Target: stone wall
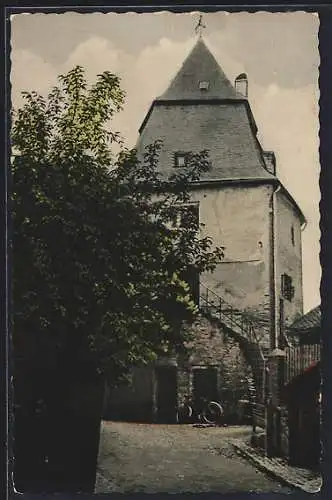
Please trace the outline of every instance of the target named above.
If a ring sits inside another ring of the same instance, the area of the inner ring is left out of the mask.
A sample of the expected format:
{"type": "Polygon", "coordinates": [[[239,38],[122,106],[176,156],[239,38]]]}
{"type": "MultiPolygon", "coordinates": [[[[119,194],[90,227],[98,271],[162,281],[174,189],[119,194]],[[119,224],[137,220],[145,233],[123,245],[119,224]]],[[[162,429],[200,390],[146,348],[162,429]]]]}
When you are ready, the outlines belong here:
{"type": "Polygon", "coordinates": [[[190,331],[193,337],[192,341],[187,343],[187,363],[191,365],[215,365],[220,363],[220,361],[223,357],[225,350],[225,340],[223,331],[213,322],[207,319],[203,316],[200,316],[190,327],[190,331]]]}
{"type": "MultiPolygon", "coordinates": [[[[159,358],[158,365],[169,365],[176,366],[177,372],[177,403],[180,407],[184,401],[193,397],[193,374],[195,369],[213,367],[217,370],[218,388],[218,399],[224,403],[227,410],[231,413],[235,412],[237,400],[247,396],[247,386],[246,377],[248,369],[239,346],[221,331],[217,325],[201,315],[194,324],[190,327],[193,337],[192,341],[187,345],[187,351],[185,355],[159,358]]],[[[151,421],[158,420],[156,414],[156,396],[158,389],[154,365],[146,367],[134,367],[131,386],[124,386],[112,391],[109,391],[105,398],[104,413],[104,418],[116,419],[151,421]]]]}
{"type": "Polygon", "coordinates": [[[132,368],[131,379],[128,384],[124,384],[119,387],[112,389],[106,386],[104,402],[104,410],[103,415],[105,419],[118,420],[128,420],[145,421],[152,418],[153,410],[153,366],[140,366],[132,368]]]}
{"type": "Polygon", "coordinates": [[[191,370],[189,365],[185,366],[180,366],[178,369],[178,405],[179,407],[184,404],[189,397],[191,393],[192,389],[192,377],[191,370]]]}
{"type": "Polygon", "coordinates": [[[214,273],[202,273],[201,282],[232,306],[242,311],[251,312],[261,323],[259,335],[268,347],[270,342],[270,323],[271,319],[270,304],[271,287],[270,264],[271,257],[269,204],[272,193],[272,186],[266,185],[252,185],[248,186],[240,184],[223,185],[198,189],[192,192],[192,200],[199,203],[199,212],[200,222],[204,225],[201,229],[201,235],[211,237],[215,246],[224,246],[224,258],[216,267],[214,273]]]}
{"type": "Polygon", "coordinates": [[[281,438],[280,436],[281,453],[282,455],[288,458],[289,456],[289,432],[288,417],[288,413],[287,408],[281,406],[280,411],[280,426],[281,438]]]}
{"type": "Polygon", "coordinates": [[[238,345],[227,335],[226,335],[218,325],[201,316],[191,328],[194,339],[188,346],[188,359],[181,367],[182,377],[182,382],[179,387],[179,402],[183,400],[185,396],[184,390],[186,389],[187,396],[191,394],[193,389],[193,378],[192,373],[195,368],[202,367],[214,367],[217,369],[218,385],[218,391],[220,400],[238,394],[243,397],[247,389],[245,378],[248,372],[248,368],[241,351],[238,345]],[[185,381],[187,385],[185,388],[185,381]]]}
{"type": "Polygon", "coordinates": [[[289,457],[289,436],[288,413],[287,407],[285,406],[282,395],[283,383],[282,373],[284,369],[284,357],[276,355],[268,359],[268,384],[269,402],[267,415],[269,432],[267,438],[268,451],[272,456],[276,455],[278,456],[289,457]]]}
{"type": "MultiPolygon", "coordinates": [[[[292,278],[294,289],[294,297],[291,301],[284,299],[284,317],[286,325],[290,325],[292,322],[303,314],[303,296],[302,273],[302,235],[300,219],[294,207],[282,192],[278,192],[276,208],[277,213],[276,236],[277,245],[276,254],[276,282],[277,292],[281,298],[281,275],[285,273],[292,278]]],[[[279,307],[279,301],[277,301],[277,310],[279,307]]],[[[280,314],[277,311],[277,320],[280,314]]]]}

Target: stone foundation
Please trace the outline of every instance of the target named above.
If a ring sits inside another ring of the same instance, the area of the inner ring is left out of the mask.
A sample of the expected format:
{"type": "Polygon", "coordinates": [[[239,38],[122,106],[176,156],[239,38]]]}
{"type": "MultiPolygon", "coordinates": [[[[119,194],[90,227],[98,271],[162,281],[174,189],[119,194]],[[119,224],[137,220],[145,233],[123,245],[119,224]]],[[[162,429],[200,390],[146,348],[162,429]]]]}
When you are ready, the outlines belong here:
{"type": "Polygon", "coordinates": [[[280,411],[280,424],[281,440],[280,438],[281,452],[282,456],[289,458],[289,434],[288,413],[287,408],[281,408],[280,411]]]}

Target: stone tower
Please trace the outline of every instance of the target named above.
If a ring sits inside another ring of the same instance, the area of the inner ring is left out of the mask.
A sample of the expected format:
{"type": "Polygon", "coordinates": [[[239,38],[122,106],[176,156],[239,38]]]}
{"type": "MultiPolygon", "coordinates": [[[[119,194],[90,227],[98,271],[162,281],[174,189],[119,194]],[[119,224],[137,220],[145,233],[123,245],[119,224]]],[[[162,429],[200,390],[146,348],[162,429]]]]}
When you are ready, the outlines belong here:
{"type": "Polygon", "coordinates": [[[201,282],[234,307],[252,314],[260,321],[264,347],[272,349],[278,346],[281,325],[289,323],[302,313],[302,277],[301,232],[305,224],[305,219],[298,205],[276,176],[276,158],[273,152],[263,150],[257,138],[257,128],[248,99],[248,80],[245,74],[239,75],[233,86],[204,42],[200,37],[164,94],[154,100],[140,128],[137,146],[138,154],[143,154],[145,147],[157,140],[163,140],[160,156],[159,169],[166,177],[179,168],[185,168],[187,153],[208,150],[212,166],[210,171],[202,174],[200,180],[192,185],[192,201],[199,206],[199,221],[204,223],[203,233],[213,238],[214,243],[225,247],[225,257],[214,273],[201,276],[201,282]]]}
{"type": "Polygon", "coordinates": [[[199,231],[213,239],[215,245],[225,247],[225,256],[214,272],[200,276],[200,304],[204,306],[204,296],[206,292],[216,298],[225,316],[230,309],[233,314],[217,324],[204,312],[193,328],[195,338],[188,360],[170,356],[149,366],[133,368],[132,386],[110,391],[105,400],[105,418],[143,421],[175,422],[177,408],[189,397],[194,403],[202,397],[210,400],[215,398],[231,408],[232,400],[242,396],[237,391],[236,376],[243,369],[243,360],[252,370],[257,397],[263,402],[265,397],[265,354],[283,345],[282,326],[302,314],[302,279],[301,234],[305,219],[297,204],[276,176],[276,160],[273,152],[264,152],[257,138],[257,128],[248,99],[248,78],[243,73],[236,78],[234,87],[230,82],[200,36],[200,38],[163,95],[154,100],[140,128],[137,145],[138,157],[142,156],[146,147],[157,140],[162,140],[159,165],[160,173],[167,178],[176,169],[186,168],[186,154],[208,150],[212,168],[191,185],[191,198],[203,226],[199,231]],[[233,337],[238,344],[227,359],[227,338],[233,337]],[[251,329],[252,320],[247,317],[254,318],[259,337],[259,343],[251,329]],[[225,374],[233,373],[229,383],[225,374]]]}

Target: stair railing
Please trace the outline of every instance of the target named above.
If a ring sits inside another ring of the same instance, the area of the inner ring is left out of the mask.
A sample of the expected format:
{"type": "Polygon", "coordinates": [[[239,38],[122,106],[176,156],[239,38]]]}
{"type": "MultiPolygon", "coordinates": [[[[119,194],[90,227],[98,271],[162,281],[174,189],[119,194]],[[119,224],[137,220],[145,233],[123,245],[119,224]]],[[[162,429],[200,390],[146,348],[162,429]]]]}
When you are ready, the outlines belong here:
{"type": "Polygon", "coordinates": [[[239,335],[241,335],[258,346],[262,359],[264,360],[264,355],[255,329],[258,327],[258,320],[255,326],[253,319],[240,310],[227,303],[222,297],[202,283],[200,283],[200,308],[221,322],[225,324],[225,326],[229,328],[239,335]]]}
{"type": "Polygon", "coordinates": [[[248,315],[242,311],[235,308],[227,302],[215,292],[202,283],[200,283],[200,309],[204,312],[208,314],[213,318],[218,320],[235,333],[243,337],[258,348],[259,353],[262,363],[262,388],[262,394],[260,395],[260,399],[264,400],[266,379],[265,381],[265,372],[266,360],[260,342],[255,330],[260,328],[259,322],[254,323],[253,317],[248,315]]]}

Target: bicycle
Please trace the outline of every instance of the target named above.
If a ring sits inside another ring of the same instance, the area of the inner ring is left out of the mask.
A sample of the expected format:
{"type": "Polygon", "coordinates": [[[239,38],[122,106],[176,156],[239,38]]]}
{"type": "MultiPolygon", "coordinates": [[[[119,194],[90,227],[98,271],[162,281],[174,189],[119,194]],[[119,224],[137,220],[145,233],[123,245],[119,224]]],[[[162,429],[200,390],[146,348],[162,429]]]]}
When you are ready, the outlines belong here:
{"type": "Polygon", "coordinates": [[[220,424],[224,413],[223,407],[216,401],[210,401],[204,400],[200,406],[199,410],[195,409],[194,405],[187,401],[184,402],[180,407],[177,412],[177,423],[182,424],[189,423],[193,423],[197,422],[201,424],[206,424],[215,425],[220,424]]]}

